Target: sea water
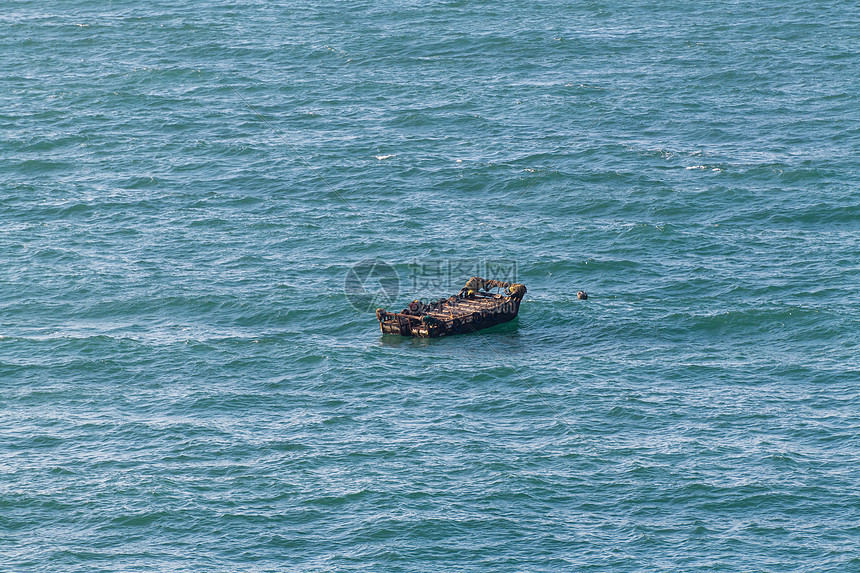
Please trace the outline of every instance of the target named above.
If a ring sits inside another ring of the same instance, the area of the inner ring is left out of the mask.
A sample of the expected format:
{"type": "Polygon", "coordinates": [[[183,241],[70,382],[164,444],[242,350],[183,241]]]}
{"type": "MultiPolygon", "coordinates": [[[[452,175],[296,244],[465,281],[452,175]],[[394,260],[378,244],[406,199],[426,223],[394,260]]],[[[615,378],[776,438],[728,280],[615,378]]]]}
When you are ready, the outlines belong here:
{"type": "Polygon", "coordinates": [[[860,10],[856,2],[540,2],[438,1],[422,2],[6,0],[0,17],[0,570],[57,572],[172,571],[860,571],[860,193],[860,10]],[[382,336],[373,311],[455,294],[473,274],[527,285],[518,319],[478,334],[428,340],[382,336]]]}

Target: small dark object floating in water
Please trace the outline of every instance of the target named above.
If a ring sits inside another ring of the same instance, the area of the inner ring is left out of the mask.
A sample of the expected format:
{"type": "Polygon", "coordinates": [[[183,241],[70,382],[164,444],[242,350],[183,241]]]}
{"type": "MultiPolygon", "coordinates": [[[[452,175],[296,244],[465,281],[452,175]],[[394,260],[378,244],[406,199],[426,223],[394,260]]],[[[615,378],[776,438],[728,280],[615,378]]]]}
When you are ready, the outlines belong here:
{"type": "Polygon", "coordinates": [[[588,298],[588,296],[586,292],[584,291],[578,291],[577,294],[577,298],[581,300],[587,300],[588,298]]]}
{"type": "Polygon", "coordinates": [[[525,285],[472,277],[458,295],[427,304],[415,300],[405,309],[398,313],[387,312],[383,309],[377,309],[376,314],[382,333],[406,336],[430,338],[477,331],[510,321],[517,316],[521,300],[527,291],[525,285]],[[497,294],[490,293],[490,289],[497,289],[497,294]]]}

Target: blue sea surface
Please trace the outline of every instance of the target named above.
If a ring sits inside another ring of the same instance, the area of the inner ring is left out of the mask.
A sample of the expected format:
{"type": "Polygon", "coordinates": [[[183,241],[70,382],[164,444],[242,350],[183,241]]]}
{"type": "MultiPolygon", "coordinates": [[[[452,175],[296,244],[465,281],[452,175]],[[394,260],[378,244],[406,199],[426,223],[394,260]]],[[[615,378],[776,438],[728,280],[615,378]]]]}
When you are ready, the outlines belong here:
{"type": "Polygon", "coordinates": [[[0,572],[257,572],[860,571],[860,6],[855,2],[543,2],[433,1],[425,2],[5,0],[0,18],[0,572]],[[475,274],[528,286],[517,320],[474,334],[427,340],[382,335],[373,311],[454,294],[475,274]]]}

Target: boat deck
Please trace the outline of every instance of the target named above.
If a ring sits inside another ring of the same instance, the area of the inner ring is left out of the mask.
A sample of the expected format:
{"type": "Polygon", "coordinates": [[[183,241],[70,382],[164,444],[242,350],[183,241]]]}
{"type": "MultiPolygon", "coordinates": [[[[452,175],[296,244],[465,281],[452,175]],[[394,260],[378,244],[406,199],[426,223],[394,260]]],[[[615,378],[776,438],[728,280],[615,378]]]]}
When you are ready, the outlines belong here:
{"type": "Polygon", "coordinates": [[[509,321],[517,316],[521,299],[526,289],[521,285],[489,281],[474,276],[460,294],[426,304],[414,300],[406,309],[398,313],[389,313],[382,309],[376,310],[382,333],[406,336],[431,338],[476,331],[509,321]],[[488,288],[506,289],[506,293],[494,293],[472,290],[468,287],[475,284],[488,288]]]}

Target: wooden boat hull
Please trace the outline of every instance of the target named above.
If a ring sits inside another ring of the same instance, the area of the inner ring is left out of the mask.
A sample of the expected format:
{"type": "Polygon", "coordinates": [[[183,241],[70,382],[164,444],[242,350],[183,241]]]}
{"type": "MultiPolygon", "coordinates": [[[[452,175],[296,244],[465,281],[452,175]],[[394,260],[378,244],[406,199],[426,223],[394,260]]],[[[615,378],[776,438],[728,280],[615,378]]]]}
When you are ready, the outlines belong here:
{"type": "Polygon", "coordinates": [[[474,332],[507,322],[517,317],[525,287],[514,285],[515,289],[511,294],[480,292],[464,289],[460,295],[450,297],[429,305],[422,305],[416,301],[412,304],[417,307],[413,309],[408,308],[399,313],[390,313],[378,308],[377,315],[382,333],[404,336],[431,338],[474,332]]]}

